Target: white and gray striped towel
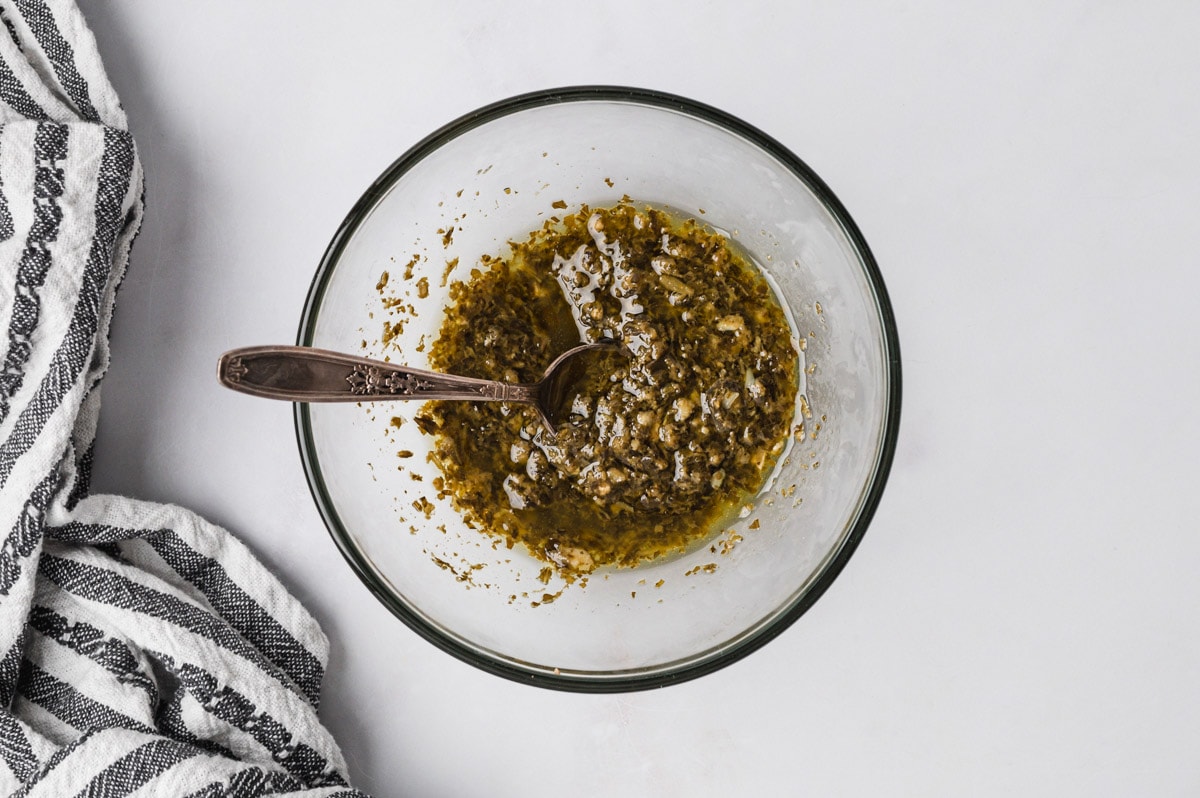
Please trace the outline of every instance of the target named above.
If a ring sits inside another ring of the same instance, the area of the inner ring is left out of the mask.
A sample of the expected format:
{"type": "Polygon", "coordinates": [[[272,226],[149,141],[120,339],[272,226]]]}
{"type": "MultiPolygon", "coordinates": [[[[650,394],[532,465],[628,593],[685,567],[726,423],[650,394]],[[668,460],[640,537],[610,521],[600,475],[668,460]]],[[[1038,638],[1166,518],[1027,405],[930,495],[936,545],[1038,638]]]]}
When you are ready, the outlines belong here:
{"type": "Polygon", "coordinates": [[[89,475],[114,296],[142,217],[142,172],[124,113],[101,65],[94,40],[77,8],[68,0],[0,0],[0,190],[0,688],[0,794],[27,796],[157,796],[362,795],[347,786],[343,756],[316,716],[328,642],[314,620],[237,540],[184,509],[88,493],[89,475]]]}

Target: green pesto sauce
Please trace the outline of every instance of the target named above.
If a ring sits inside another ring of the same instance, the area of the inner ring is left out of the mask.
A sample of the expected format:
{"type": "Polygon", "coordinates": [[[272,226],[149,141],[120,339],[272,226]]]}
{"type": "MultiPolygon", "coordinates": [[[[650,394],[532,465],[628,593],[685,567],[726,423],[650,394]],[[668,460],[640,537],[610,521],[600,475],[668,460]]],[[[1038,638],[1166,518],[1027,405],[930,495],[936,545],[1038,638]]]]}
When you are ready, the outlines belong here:
{"type": "Polygon", "coordinates": [[[713,533],[757,490],[784,447],[797,399],[797,356],[784,313],[762,275],[721,235],[657,209],[624,202],[612,208],[582,210],[532,233],[505,258],[485,258],[466,281],[451,286],[452,304],[430,353],[431,366],[444,372],[516,382],[535,382],[555,356],[580,343],[615,338],[629,352],[584,376],[572,391],[570,421],[553,436],[544,429],[532,409],[516,404],[429,402],[416,417],[421,430],[436,437],[432,457],[443,473],[442,489],[470,524],[500,538],[509,546],[519,543],[569,576],[607,565],[628,566],[683,550],[713,533]]]}

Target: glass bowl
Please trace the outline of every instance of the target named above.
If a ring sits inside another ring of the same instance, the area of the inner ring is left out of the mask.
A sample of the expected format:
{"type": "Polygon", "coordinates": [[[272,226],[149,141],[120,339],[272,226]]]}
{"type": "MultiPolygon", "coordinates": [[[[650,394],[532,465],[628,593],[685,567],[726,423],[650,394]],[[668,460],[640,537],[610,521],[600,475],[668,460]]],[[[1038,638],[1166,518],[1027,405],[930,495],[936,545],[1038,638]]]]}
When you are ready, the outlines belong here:
{"type": "Polygon", "coordinates": [[[439,471],[424,458],[432,446],[411,421],[417,403],[295,405],[301,458],[316,502],[338,548],[372,593],[413,630],[454,656],[497,675],[545,687],[585,691],[623,691],[660,686],[709,673],[759,648],[803,614],[839,574],[862,537],[879,499],[892,459],[899,417],[900,365],[895,325],[882,280],[862,235],[828,187],[795,155],[746,123],[697,102],[657,92],[617,87],[580,87],[531,93],[482,108],[437,131],[402,156],[366,191],[335,235],[317,271],[302,316],[298,343],[426,366],[427,343],[436,338],[453,281],[465,278],[484,255],[499,256],[554,214],[614,204],[626,196],[695,217],[731,236],[769,278],[788,315],[806,366],[794,424],[803,425],[760,493],[748,502],[741,517],[700,547],[632,568],[598,570],[581,587],[544,572],[545,563],[468,527],[433,485],[439,471]],[[393,323],[403,313],[404,329],[384,347],[383,323],[393,323]],[[383,298],[404,297],[399,308],[385,309],[383,298]]]}

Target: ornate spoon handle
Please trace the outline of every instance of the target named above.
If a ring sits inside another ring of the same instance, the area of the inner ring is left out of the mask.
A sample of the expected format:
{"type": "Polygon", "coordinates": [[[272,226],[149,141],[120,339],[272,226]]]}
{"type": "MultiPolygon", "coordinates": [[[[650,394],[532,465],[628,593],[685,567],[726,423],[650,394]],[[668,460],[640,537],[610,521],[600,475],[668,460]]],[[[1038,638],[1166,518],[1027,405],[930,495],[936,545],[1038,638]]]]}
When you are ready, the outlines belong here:
{"type": "Polygon", "coordinates": [[[536,402],[536,386],[515,384],[431,372],[325,350],[294,346],[259,346],[231,350],[222,355],[218,364],[218,380],[228,388],[255,396],[299,402],[351,402],[400,399],[447,399],[458,400],[536,402]]]}

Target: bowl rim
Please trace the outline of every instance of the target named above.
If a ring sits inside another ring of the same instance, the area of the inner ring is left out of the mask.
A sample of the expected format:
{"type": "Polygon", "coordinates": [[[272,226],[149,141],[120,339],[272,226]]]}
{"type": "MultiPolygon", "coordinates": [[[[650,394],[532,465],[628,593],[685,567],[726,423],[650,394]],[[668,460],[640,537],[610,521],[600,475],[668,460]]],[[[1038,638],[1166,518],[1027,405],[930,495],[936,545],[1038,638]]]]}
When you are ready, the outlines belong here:
{"type": "Polygon", "coordinates": [[[612,85],[580,85],[532,91],[492,103],[466,114],[434,131],[402,154],[366,189],[334,233],[313,277],[300,319],[296,343],[311,347],[317,313],[338,260],[352,236],[374,206],[406,172],[445,143],[477,127],[518,112],[544,106],[580,102],[622,102],[678,112],[718,126],[755,145],[780,162],[814,193],[838,224],[856,252],[875,295],[884,339],[887,392],[883,436],[873,475],[851,530],[807,589],[756,630],[709,656],[677,666],[670,662],[655,670],[545,672],[522,668],[513,661],[499,660],[448,637],[401,601],[374,572],[366,555],[354,546],[335,509],[316,458],[308,404],[294,403],[294,418],[298,448],[309,489],[332,539],[352,570],[382,604],[418,635],[456,658],[482,670],[518,682],[551,689],[591,693],[612,693],[651,689],[688,681],[724,668],[764,646],[808,611],[838,577],[861,541],[878,507],[893,461],[898,435],[901,399],[901,369],[898,333],[894,314],[879,268],[860,230],[827,184],[803,161],[778,141],[738,118],[707,104],[658,90],[612,85]]]}

